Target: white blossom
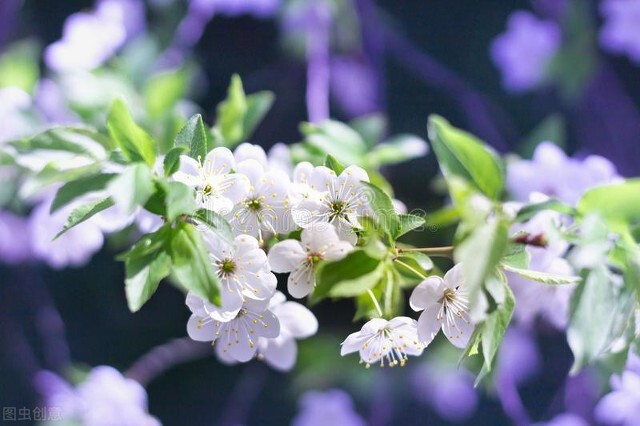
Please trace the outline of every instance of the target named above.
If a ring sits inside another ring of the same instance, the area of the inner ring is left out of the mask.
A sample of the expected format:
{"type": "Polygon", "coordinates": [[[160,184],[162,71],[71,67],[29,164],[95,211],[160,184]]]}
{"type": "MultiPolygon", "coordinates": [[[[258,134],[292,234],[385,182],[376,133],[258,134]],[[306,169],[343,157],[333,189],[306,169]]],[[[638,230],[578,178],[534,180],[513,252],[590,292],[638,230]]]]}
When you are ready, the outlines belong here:
{"type": "Polygon", "coordinates": [[[353,228],[359,228],[359,218],[368,213],[370,193],[361,182],[369,182],[368,174],[362,168],[355,166],[349,166],[338,176],[330,169],[321,165],[311,170],[300,168],[293,172],[298,173],[300,181],[307,188],[305,192],[298,189],[300,202],[293,210],[293,220],[304,229],[315,223],[333,223],[336,227],[338,234],[342,239],[354,244],[358,240],[353,228]]]}
{"type": "Polygon", "coordinates": [[[285,296],[282,292],[277,292],[271,299],[269,305],[269,310],[275,314],[279,321],[280,325],[280,334],[274,338],[260,338],[258,341],[258,350],[259,358],[263,359],[266,363],[275,368],[282,371],[288,371],[292,369],[295,364],[297,356],[297,345],[296,340],[306,338],[316,334],[318,327],[318,321],[311,311],[301,304],[291,301],[287,301],[285,296]]]}
{"type": "Polygon", "coordinates": [[[233,155],[229,149],[223,147],[214,149],[208,153],[203,163],[185,155],[180,156],[180,169],[173,175],[174,179],[196,189],[196,199],[200,206],[218,213],[225,214],[230,212],[235,204],[246,197],[249,190],[249,182],[246,176],[233,172],[235,168],[235,161],[233,155]]]}
{"type": "Polygon", "coordinates": [[[236,237],[233,244],[229,244],[205,228],[200,228],[212,262],[214,270],[220,279],[222,304],[226,311],[234,311],[234,315],[240,310],[243,304],[243,299],[262,300],[269,299],[275,291],[277,280],[274,274],[270,270],[267,260],[267,254],[260,248],[257,239],[247,235],[241,235],[236,237]]]}
{"type": "Polygon", "coordinates": [[[420,341],[427,345],[434,339],[440,329],[454,346],[461,348],[466,346],[474,328],[469,316],[469,305],[460,263],[445,274],[444,279],[437,276],[431,276],[422,281],[414,290],[410,298],[410,305],[413,310],[418,311],[423,310],[418,321],[418,334],[420,341]]]}
{"type": "Polygon", "coordinates": [[[358,351],[362,362],[366,363],[368,369],[370,364],[380,361],[380,366],[383,367],[386,361],[387,365],[392,367],[399,364],[403,366],[408,359],[408,355],[417,356],[421,354],[424,347],[418,337],[416,321],[410,318],[401,316],[388,321],[381,318],[375,318],[367,322],[360,331],[350,334],[341,345],[341,356],[358,351]]]}
{"type": "Polygon", "coordinates": [[[238,233],[242,233],[262,238],[264,233],[287,233],[295,229],[295,224],[290,216],[291,202],[288,195],[290,182],[289,176],[280,170],[266,171],[260,163],[253,159],[247,159],[238,164],[238,172],[246,176],[251,184],[248,191],[236,204],[227,217],[234,230],[238,233]]]}
{"type": "MultiPolygon", "coordinates": [[[[212,315],[202,316],[202,311],[192,308],[192,314],[187,325],[188,334],[194,340],[199,341],[214,342],[217,355],[223,360],[242,362],[247,362],[256,355],[258,338],[277,338],[280,333],[280,325],[278,319],[273,312],[268,309],[269,300],[256,300],[246,299],[243,305],[234,315],[224,314],[226,322],[216,319],[212,315]]],[[[193,300],[195,296],[191,295],[192,300],[187,302],[191,305],[195,304],[193,300]]]]}
{"type": "Polygon", "coordinates": [[[350,243],[340,240],[333,226],[329,224],[318,224],[305,229],[301,232],[301,241],[291,239],[285,240],[274,245],[269,252],[268,257],[272,271],[279,273],[290,273],[288,280],[288,293],[295,298],[303,298],[312,292],[315,285],[315,271],[318,264],[324,260],[337,260],[342,258],[354,248],[350,243]]]}

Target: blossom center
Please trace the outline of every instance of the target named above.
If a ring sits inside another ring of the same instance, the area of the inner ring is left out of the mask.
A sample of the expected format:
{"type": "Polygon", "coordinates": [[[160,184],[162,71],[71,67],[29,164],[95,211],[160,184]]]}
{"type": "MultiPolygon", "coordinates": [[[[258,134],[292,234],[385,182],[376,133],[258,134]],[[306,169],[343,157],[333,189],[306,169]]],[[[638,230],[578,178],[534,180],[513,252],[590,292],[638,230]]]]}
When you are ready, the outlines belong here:
{"type": "Polygon", "coordinates": [[[218,273],[219,277],[223,278],[227,277],[232,274],[236,271],[236,263],[231,258],[227,258],[223,260],[216,262],[218,267],[218,273]]]}
{"type": "Polygon", "coordinates": [[[246,202],[246,207],[251,211],[257,212],[261,210],[262,208],[262,201],[258,198],[253,198],[255,199],[251,199],[246,202]]]}
{"type": "Polygon", "coordinates": [[[331,201],[329,204],[330,214],[330,218],[331,220],[344,214],[345,208],[346,210],[347,205],[345,202],[338,200],[334,200],[336,201],[331,201]]]}
{"type": "Polygon", "coordinates": [[[323,256],[321,254],[317,253],[309,253],[307,257],[307,264],[312,267],[314,266],[322,260],[323,260],[323,256]]]}

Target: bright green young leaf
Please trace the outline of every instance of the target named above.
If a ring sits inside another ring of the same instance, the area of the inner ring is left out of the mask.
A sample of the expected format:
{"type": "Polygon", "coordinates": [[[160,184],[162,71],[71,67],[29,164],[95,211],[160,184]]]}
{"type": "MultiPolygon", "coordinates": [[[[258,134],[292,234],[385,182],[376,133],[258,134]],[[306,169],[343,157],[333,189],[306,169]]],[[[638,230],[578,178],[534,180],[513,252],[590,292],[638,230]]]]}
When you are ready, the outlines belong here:
{"type": "Polygon", "coordinates": [[[412,159],[421,157],[427,154],[429,150],[427,143],[422,139],[414,135],[406,134],[401,134],[394,137],[383,143],[376,146],[367,154],[366,159],[368,167],[376,169],[384,165],[401,163],[412,159]]]}
{"type": "Polygon", "coordinates": [[[10,45],[0,57],[0,87],[16,87],[32,94],[39,79],[39,69],[38,64],[40,53],[40,49],[37,43],[31,40],[17,42],[10,45]]]}
{"type": "Polygon", "coordinates": [[[577,210],[579,215],[583,217],[590,214],[596,213],[600,215],[611,229],[615,231],[625,230],[629,224],[636,224],[640,223],[640,178],[635,179],[631,179],[621,183],[595,187],[587,191],[578,202],[577,210]]]}
{"type": "Polygon", "coordinates": [[[328,296],[333,297],[355,297],[360,295],[372,288],[377,284],[378,284],[385,274],[385,268],[383,263],[379,263],[375,269],[369,273],[353,279],[340,281],[333,286],[328,292],[328,296]]]}
{"type": "Polygon", "coordinates": [[[427,255],[420,252],[414,251],[412,252],[402,252],[398,257],[400,260],[411,259],[415,261],[424,271],[428,271],[433,269],[434,265],[432,259],[427,255]]]}
{"type": "Polygon", "coordinates": [[[506,253],[501,261],[501,265],[521,269],[527,269],[529,266],[530,258],[531,258],[530,254],[526,249],[526,245],[510,242],[507,247],[506,253]]]}
{"type": "Polygon", "coordinates": [[[79,197],[94,191],[99,191],[105,189],[108,183],[117,175],[108,173],[97,173],[71,181],[65,184],[58,190],[52,203],[50,212],[53,213],[79,197]]]}
{"type": "Polygon", "coordinates": [[[251,94],[246,97],[246,101],[247,107],[243,122],[243,135],[242,140],[248,140],[260,123],[264,118],[271,108],[275,99],[274,93],[267,91],[260,92],[251,94]]]}
{"type": "Polygon", "coordinates": [[[168,177],[172,175],[179,170],[180,166],[180,156],[187,152],[187,147],[181,146],[176,146],[167,152],[163,164],[164,172],[164,176],[168,177]]]}
{"type": "Polygon", "coordinates": [[[444,119],[438,116],[429,116],[428,133],[442,172],[447,181],[453,176],[457,176],[469,182],[491,199],[500,199],[504,186],[504,171],[502,161],[496,153],[474,136],[452,126],[444,119]]]}
{"type": "Polygon", "coordinates": [[[147,132],[137,125],[123,101],[119,99],[112,104],[107,121],[107,128],[111,137],[122,151],[125,158],[131,162],[145,162],[150,166],[154,166],[156,155],[156,143],[147,132]]]}
{"type": "Polygon", "coordinates": [[[399,229],[396,238],[401,236],[413,230],[423,227],[425,224],[425,219],[422,217],[410,214],[398,214],[399,225],[399,229]]]}
{"type": "Polygon", "coordinates": [[[207,132],[200,114],[192,116],[176,137],[174,144],[177,147],[187,147],[189,150],[189,156],[197,160],[204,162],[206,156],[208,152],[208,141],[207,132]]]}
{"type": "Polygon", "coordinates": [[[112,198],[104,198],[84,204],[76,208],[72,211],[63,228],[54,238],[54,241],[70,229],[89,219],[96,214],[114,205],[112,198]]]}
{"type": "Polygon", "coordinates": [[[212,267],[207,249],[201,236],[194,226],[180,221],[174,228],[169,251],[173,264],[172,274],[185,291],[191,291],[208,301],[219,306],[221,302],[219,281],[212,267]]]}
{"type": "Polygon", "coordinates": [[[219,238],[231,245],[234,244],[235,237],[231,226],[227,220],[224,217],[217,213],[206,209],[198,209],[193,216],[193,218],[202,223],[215,234],[219,238]]]}
{"type": "Polygon", "coordinates": [[[579,283],[581,279],[579,276],[559,275],[542,272],[514,267],[503,263],[501,266],[505,271],[515,273],[526,279],[550,285],[557,285],[574,284],[579,283]]]}
{"type": "Polygon", "coordinates": [[[329,295],[332,289],[339,284],[346,292],[351,282],[356,286],[360,285],[359,279],[373,274],[372,278],[376,277],[377,272],[375,272],[381,261],[370,256],[363,250],[358,249],[351,252],[343,259],[322,264],[316,274],[316,279],[317,285],[310,297],[310,302],[314,303],[329,295]]]}
{"type": "Polygon", "coordinates": [[[226,146],[231,147],[242,141],[244,134],[244,122],[248,107],[247,101],[240,77],[237,75],[233,75],[228,89],[227,98],[218,105],[216,127],[220,132],[225,142],[226,146]]]}
{"type": "Polygon", "coordinates": [[[110,142],[103,136],[92,130],[78,127],[58,127],[47,130],[32,137],[21,140],[15,141],[9,143],[19,154],[29,154],[39,150],[52,151],[62,151],[87,157],[89,159],[98,160],[102,160],[106,158],[106,154],[105,147],[110,147],[110,142]]]}
{"type": "Polygon", "coordinates": [[[171,229],[167,224],[155,232],[144,236],[126,253],[119,257],[125,262],[126,277],[124,282],[129,309],[133,312],[138,311],[156,291],[161,280],[169,276],[171,269],[171,258],[167,252],[171,239],[171,229]]]}
{"type": "Polygon", "coordinates": [[[325,155],[329,154],[333,156],[342,163],[352,165],[361,163],[367,150],[367,146],[361,136],[347,125],[336,121],[328,120],[320,124],[303,123],[301,126],[301,131],[305,136],[305,144],[318,150],[325,155]]]}
{"type": "Polygon", "coordinates": [[[133,212],[137,206],[144,206],[151,196],[155,191],[155,187],[151,171],[147,165],[142,163],[135,163],[126,168],[120,175],[111,180],[107,187],[107,190],[113,200],[123,212],[133,212]]]}
{"type": "Polygon", "coordinates": [[[152,76],[146,83],[143,89],[143,94],[147,110],[152,118],[158,118],[172,110],[180,100],[184,97],[189,85],[189,73],[187,69],[183,68],[182,69],[165,71],[152,76]]]}
{"type": "Polygon", "coordinates": [[[363,182],[369,194],[370,206],[373,211],[374,217],[377,222],[380,229],[393,239],[395,239],[399,234],[401,224],[390,197],[383,191],[374,185],[367,182],[363,182]]]}
{"type": "Polygon", "coordinates": [[[172,222],[182,215],[186,215],[189,216],[195,213],[198,207],[195,200],[194,189],[180,182],[169,182],[164,186],[165,192],[166,217],[169,222],[172,222]]]}
{"type": "Polygon", "coordinates": [[[325,161],[324,165],[333,171],[336,175],[340,175],[345,168],[345,166],[341,163],[334,157],[331,155],[327,155],[325,161]]]}

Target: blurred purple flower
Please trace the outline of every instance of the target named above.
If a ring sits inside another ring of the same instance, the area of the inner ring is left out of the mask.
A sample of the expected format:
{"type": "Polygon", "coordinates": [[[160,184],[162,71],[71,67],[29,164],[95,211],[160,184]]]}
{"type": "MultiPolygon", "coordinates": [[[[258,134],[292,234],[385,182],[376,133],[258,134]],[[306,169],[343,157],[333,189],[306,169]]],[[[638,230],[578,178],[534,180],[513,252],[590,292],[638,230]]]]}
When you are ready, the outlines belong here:
{"type": "Polygon", "coordinates": [[[136,381],[123,377],[121,373],[109,366],[98,366],[91,371],[83,382],[74,388],[55,374],[48,371],[42,371],[37,374],[35,384],[47,405],[61,408],[63,420],[78,422],[85,426],[155,426],[160,425],[159,421],[147,413],[147,394],[143,387],[136,381]]]}
{"type": "Polygon", "coordinates": [[[550,142],[544,142],[538,145],[531,160],[519,160],[508,165],[507,174],[507,188],[514,200],[525,202],[529,201],[531,193],[538,192],[553,197],[570,204],[575,204],[586,190],[595,186],[614,182],[620,178],[615,167],[609,160],[601,156],[591,155],[582,160],[568,157],[560,148],[550,142]]]}
{"type": "Polygon", "coordinates": [[[215,13],[232,16],[236,16],[246,14],[262,18],[266,18],[275,14],[278,10],[280,6],[281,0],[190,0],[194,3],[202,10],[211,10],[215,13]]]}
{"type": "Polygon", "coordinates": [[[629,370],[623,372],[621,376],[615,375],[611,377],[610,382],[612,391],[601,399],[595,409],[595,417],[598,422],[605,425],[609,425],[636,426],[640,425],[640,375],[633,371],[629,370]]]}
{"type": "Polygon", "coordinates": [[[2,125],[0,125],[0,144],[9,140],[21,137],[33,132],[33,121],[29,118],[28,113],[32,105],[32,101],[30,95],[21,89],[13,87],[8,87],[4,88],[0,88],[0,116],[2,119],[2,125]]]}
{"type": "Polygon", "coordinates": [[[44,78],[39,81],[36,91],[35,98],[35,102],[39,110],[50,123],[57,124],[67,124],[76,123],[81,120],[67,107],[66,100],[61,87],[52,80],[47,78],[44,78]]]}
{"type": "Polygon", "coordinates": [[[70,213],[76,206],[74,202],[50,215],[50,210],[53,197],[49,197],[34,208],[29,219],[29,225],[32,249],[35,257],[45,262],[53,268],[60,269],[70,266],[81,266],[88,262],[94,253],[102,247],[104,239],[101,229],[96,224],[89,221],[83,223],[68,231],[56,240],[52,241],[54,237],[63,227],[70,213]]]}
{"type": "Polygon", "coordinates": [[[463,368],[457,368],[453,365],[442,365],[436,362],[422,363],[414,369],[411,378],[411,385],[417,400],[427,403],[443,418],[450,421],[462,421],[472,416],[478,404],[478,396],[473,386],[474,380],[473,375],[463,368]]]}
{"type": "Polygon", "coordinates": [[[323,392],[319,391],[310,391],[305,393],[299,401],[300,411],[296,417],[292,420],[292,426],[322,426],[329,425],[352,426],[365,426],[365,421],[354,410],[353,403],[349,394],[339,389],[331,389],[323,392]]]}
{"type": "Polygon", "coordinates": [[[516,11],[510,15],[507,25],[507,31],[496,38],[491,45],[490,51],[492,59],[501,72],[503,85],[508,91],[517,92],[526,91],[540,85],[544,80],[550,62],[556,53],[561,43],[562,36],[561,31],[556,23],[539,19],[528,11],[516,11]]]}
{"type": "Polygon", "coordinates": [[[339,105],[350,118],[372,113],[378,110],[377,87],[376,74],[374,70],[366,63],[353,57],[345,56],[331,59],[331,90],[333,97],[339,105]]]}
{"type": "Polygon", "coordinates": [[[62,39],[51,44],[45,51],[45,61],[48,67],[55,71],[63,72],[75,70],[90,70],[99,66],[107,60],[129,39],[141,31],[144,26],[144,5],[138,0],[102,0],[97,3],[95,10],[91,12],[78,12],[68,17],[64,25],[62,39]]]}
{"type": "Polygon", "coordinates": [[[510,327],[507,331],[499,353],[497,368],[497,377],[501,380],[505,380],[516,385],[520,385],[525,383],[532,378],[539,372],[541,365],[541,357],[533,337],[530,333],[519,327],[510,327]]]}
{"type": "Polygon", "coordinates": [[[31,256],[31,252],[28,223],[25,218],[15,215],[7,211],[0,210],[0,262],[4,262],[10,264],[15,264],[27,261],[31,256]]]}
{"type": "Polygon", "coordinates": [[[605,22],[600,33],[600,45],[606,50],[612,53],[621,54],[625,54],[635,63],[640,64],[640,0],[606,0],[600,3],[600,10],[605,22]]]}
{"type": "Polygon", "coordinates": [[[579,416],[575,414],[571,413],[564,413],[556,416],[548,422],[535,423],[534,426],[589,426],[589,423],[579,416]]]}
{"type": "Polygon", "coordinates": [[[566,411],[578,415],[584,419],[590,419],[593,413],[593,409],[599,397],[598,388],[598,382],[590,369],[583,369],[578,375],[566,377],[564,401],[566,411]]]}

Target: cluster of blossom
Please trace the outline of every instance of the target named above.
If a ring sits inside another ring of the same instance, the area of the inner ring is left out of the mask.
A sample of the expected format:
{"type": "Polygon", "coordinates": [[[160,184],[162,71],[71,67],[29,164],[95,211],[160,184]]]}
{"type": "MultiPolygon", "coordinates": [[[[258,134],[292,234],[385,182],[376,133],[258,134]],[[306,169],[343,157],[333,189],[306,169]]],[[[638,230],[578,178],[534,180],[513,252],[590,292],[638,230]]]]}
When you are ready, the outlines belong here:
{"type": "Polygon", "coordinates": [[[100,366],[92,369],[81,383],[74,386],[64,380],[52,372],[46,371],[39,372],[35,379],[35,385],[48,406],[60,409],[60,416],[65,422],[90,426],[160,426],[160,422],[148,413],[147,404],[147,394],[143,387],[136,381],[122,376],[120,372],[109,366],[100,366]]]}

